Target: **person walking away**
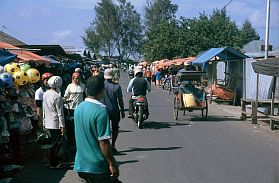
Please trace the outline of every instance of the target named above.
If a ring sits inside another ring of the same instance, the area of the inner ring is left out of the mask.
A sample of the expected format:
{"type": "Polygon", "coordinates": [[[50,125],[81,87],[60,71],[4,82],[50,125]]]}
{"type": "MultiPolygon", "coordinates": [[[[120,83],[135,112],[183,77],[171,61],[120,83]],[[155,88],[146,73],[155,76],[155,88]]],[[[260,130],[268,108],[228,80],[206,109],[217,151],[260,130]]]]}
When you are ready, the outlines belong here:
{"type": "Polygon", "coordinates": [[[124,106],[122,90],[120,85],[112,81],[113,77],[113,69],[107,69],[104,71],[105,85],[105,93],[104,97],[101,101],[106,107],[108,112],[112,130],[112,151],[113,153],[117,153],[117,149],[115,147],[115,143],[117,139],[119,131],[120,113],[121,111],[121,117],[123,118],[125,117],[124,106]]]}
{"type": "Polygon", "coordinates": [[[48,84],[50,88],[50,89],[45,92],[43,96],[43,125],[45,129],[48,129],[51,135],[51,140],[52,142],[50,150],[50,156],[49,158],[50,168],[57,168],[61,167],[61,165],[55,154],[55,151],[56,145],[64,133],[65,122],[63,108],[63,101],[61,96],[57,91],[57,89],[61,88],[62,84],[62,80],[61,77],[57,76],[53,76],[48,80],[48,84]]]}
{"type": "Polygon", "coordinates": [[[151,84],[151,76],[152,74],[149,64],[146,68],[145,72],[145,76],[148,82],[151,84]]]}
{"type": "Polygon", "coordinates": [[[162,70],[160,67],[156,73],[156,83],[157,87],[160,87],[161,86],[162,74],[162,70]]]}
{"type": "Polygon", "coordinates": [[[154,82],[154,86],[156,86],[156,74],[158,70],[158,65],[156,64],[157,65],[153,65],[152,69],[153,67],[152,72],[152,81],[154,82]]]}
{"type": "MultiPolygon", "coordinates": [[[[136,100],[132,98],[134,97],[132,96],[137,96],[141,95],[146,96],[146,91],[151,92],[151,88],[150,84],[147,80],[143,78],[143,72],[141,68],[137,67],[136,69],[135,67],[135,75],[136,77],[131,80],[130,81],[127,88],[127,92],[131,92],[132,94],[132,95],[129,101],[129,114],[128,118],[132,118],[134,112],[133,103],[136,100]]],[[[147,105],[147,109],[148,111],[148,107],[147,105]]],[[[149,115],[149,112],[148,113],[149,115]]]]}
{"type": "Polygon", "coordinates": [[[74,171],[77,172],[80,177],[89,183],[112,183],[111,177],[117,178],[119,176],[119,172],[117,164],[112,154],[110,142],[111,134],[109,119],[109,116],[105,106],[99,101],[104,95],[104,80],[97,76],[91,76],[87,81],[86,86],[86,90],[87,98],[76,108],[74,113],[75,127],[75,132],[77,152],[76,153],[74,167],[74,171]]]}
{"type": "MultiPolygon", "coordinates": [[[[38,127],[39,129],[43,129],[43,95],[49,88],[48,83],[48,79],[54,75],[51,73],[44,73],[41,78],[41,81],[39,81],[40,87],[36,90],[35,95],[36,108],[36,112],[38,117],[38,127]]],[[[43,153],[43,158],[42,162],[45,163],[47,163],[49,158],[49,153],[48,151],[49,145],[41,145],[41,146],[43,153]]]]}

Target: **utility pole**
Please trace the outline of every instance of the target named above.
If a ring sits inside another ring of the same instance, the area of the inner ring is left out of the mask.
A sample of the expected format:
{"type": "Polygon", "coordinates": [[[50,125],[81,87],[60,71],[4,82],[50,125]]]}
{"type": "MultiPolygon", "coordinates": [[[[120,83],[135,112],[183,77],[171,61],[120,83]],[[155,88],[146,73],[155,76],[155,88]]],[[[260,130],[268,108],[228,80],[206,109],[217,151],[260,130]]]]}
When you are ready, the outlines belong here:
{"type": "MultiPolygon", "coordinates": [[[[268,59],[269,40],[269,33],[270,17],[270,0],[267,0],[267,4],[266,11],[267,9],[266,16],[266,24],[265,41],[265,59],[268,59]]],[[[257,72],[257,76],[256,97],[256,110],[257,110],[258,108],[258,104],[259,86],[259,75],[257,72]]],[[[256,112],[256,114],[254,122],[252,119],[252,123],[256,123],[257,123],[257,111],[256,112]]],[[[271,112],[273,115],[274,111],[274,106],[271,105],[271,112]]],[[[271,82],[275,82],[271,84],[275,85],[276,83],[276,77],[274,78],[273,76],[273,81],[271,82]]],[[[272,93],[272,100],[271,104],[273,104],[274,100],[273,91],[272,93]]]]}
{"type": "Polygon", "coordinates": [[[226,9],[226,7],[234,0],[230,0],[222,9],[222,10],[226,9]]]}
{"type": "Polygon", "coordinates": [[[265,59],[269,58],[268,57],[269,43],[269,34],[270,18],[270,0],[267,0],[267,5],[266,9],[267,7],[266,11],[267,9],[266,16],[266,25],[265,40],[265,59]]]}

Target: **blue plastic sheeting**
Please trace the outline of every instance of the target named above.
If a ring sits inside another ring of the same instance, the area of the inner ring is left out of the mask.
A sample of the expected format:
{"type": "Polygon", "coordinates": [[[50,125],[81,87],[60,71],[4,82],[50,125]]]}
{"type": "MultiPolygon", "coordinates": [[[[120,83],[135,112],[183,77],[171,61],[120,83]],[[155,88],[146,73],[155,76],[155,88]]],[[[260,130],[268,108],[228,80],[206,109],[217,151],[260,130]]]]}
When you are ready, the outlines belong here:
{"type": "Polygon", "coordinates": [[[9,63],[13,61],[16,57],[16,55],[9,52],[3,49],[0,49],[0,65],[4,66],[4,65],[9,63]]]}
{"type": "Polygon", "coordinates": [[[61,63],[50,56],[42,56],[45,58],[49,60],[50,60],[50,64],[55,65],[63,65],[61,63]]]}
{"type": "Polygon", "coordinates": [[[197,65],[202,65],[208,62],[213,58],[216,56],[217,56],[220,58],[216,61],[224,61],[237,60],[241,60],[249,57],[246,55],[237,51],[232,48],[228,47],[224,47],[222,48],[212,48],[208,50],[200,55],[193,61],[192,60],[192,64],[197,65]]]}

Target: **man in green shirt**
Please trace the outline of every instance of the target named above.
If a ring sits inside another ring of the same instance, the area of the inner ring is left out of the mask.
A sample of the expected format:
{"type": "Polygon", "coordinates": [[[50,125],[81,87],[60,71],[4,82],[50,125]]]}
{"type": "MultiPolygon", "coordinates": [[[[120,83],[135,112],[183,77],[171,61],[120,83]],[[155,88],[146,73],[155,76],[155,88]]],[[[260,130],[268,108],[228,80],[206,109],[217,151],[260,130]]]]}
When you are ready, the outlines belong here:
{"type": "Polygon", "coordinates": [[[79,175],[80,177],[84,179],[89,183],[112,183],[111,176],[117,179],[119,175],[118,167],[114,158],[112,154],[110,142],[111,136],[111,132],[110,128],[109,117],[105,106],[98,101],[104,96],[104,81],[99,77],[93,77],[95,76],[89,78],[86,84],[86,88],[87,98],[76,108],[74,113],[76,145],[77,149],[75,160],[74,169],[79,175]]]}

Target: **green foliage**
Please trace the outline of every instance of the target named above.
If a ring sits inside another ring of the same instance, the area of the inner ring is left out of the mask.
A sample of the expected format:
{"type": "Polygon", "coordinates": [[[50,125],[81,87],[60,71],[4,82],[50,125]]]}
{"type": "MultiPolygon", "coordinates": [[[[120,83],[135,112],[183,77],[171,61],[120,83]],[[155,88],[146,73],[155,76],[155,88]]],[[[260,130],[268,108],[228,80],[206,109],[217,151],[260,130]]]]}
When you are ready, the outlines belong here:
{"type": "Polygon", "coordinates": [[[141,24],[141,18],[131,3],[126,0],[102,0],[95,6],[96,17],[85,31],[85,35],[82,37],[85,45],[94,53],[94,56],[104,53],[110,57],[114,54],[118,54],[120,60],[128,60],[131,56],[136,57],[144,56],[144,59],[151,61],[169,58],[194,56],[213,47],[222,47],[229,46],[239,50],[250,41],[260,39],[259,35],[252,26],[249,21],[245,21],[240,29],[235,22],[230,19],[225,9],[220,10],[216,9],[209,15],[202,13],[196,18],[189,18],[181,17],[177,20],[175,15],[178,9],[178,5],[172,4],[171,0],[152,0],[148,1],[145,7],[144,18],[144,25],[141,24]],[[143,35],[143,28],[145,31],[143,35]]]}
{"type": "Polygon", "coordinates": [[[178,44],[179,38],[177,30],[178,29],[178,25],[175,20],[169,22],[167,21],[162,22],[147,35],[148,39],[149,40],[145,42],[144,48],[143,46],[144,58],[145,58],[152,61],[157,60],[162,58],[166,58],[171,59],[177,55],[179,51],[176,45],[178,44]]]}
{"type": "Polygon", "coordinates": [[[86,47],[91,50],[94,54],[94,55],[98,55],[101,49],[102,45],[101,37],[98,34],[96,30],[94,22],[92,22],[90,27],[85,30],[85,36],[82,36],[82,38],[86,47]]]}
{"type": "Polygon", "coordinates": [[[178,8],[178,6],[171,3],[171,0],[153,0],[153,2],[149,1],[145,7],[145,23],[147,30],[151,30],[161,23],[162,22],[176,18],[175,17],[175,13],[177,12],[178,8]]]}
{"type": "Polygon", "coordinates": [[[259,34],[258,34],[252,26],[252,24],[247,20],[245,20],[245,21],[242,26],[242,27],[239,32],[238,37],[237,35],[238,46],[240,46],[240,49],[246,44],[250,42],[251,41],[255,40],[259,40],[260,38],[259,34]]]}
{"type": "Polygon", "coordinates": [[[134,56],[139,53],[140,47],[142,43],[142,28],[141,24],[140,15],[136,11],[130,2],[126,2],[126,0],[118,0],[119,4],[117,8],[118,15],[119,21],[119,26],[117,30],[116,31],[115,44],[116,42],[116,48],[121,60],[125,59],[125,60],[129,58],[129,56],[133,55],[134,56]]]}
{"type": "Polygon", "coordinates": [[[87,56],[86,51],[86,49],[85,51],[84,49],[83,56],[87,56]]]}
{"type": "Polygon", "coordinates": [[[88,50],[86,57],[87,55],[87,58],[92,58],[90,52],[88,50]]]}
{"type": "Polygon", "coordinates": [[[101,0],[95,8],[96,16],[95,20],[91,24],[85,31],[85,36],[82,37],[85,44],[89,49],[93,51],[94,55],[97,55],[101,53],[105,53],[106,55],[111,56],[115,53],[119,54],[120,60],[129,58],[130,55],[134,55],[139,54],[140,47],[142,43],[142,27],[141,23],[140,16],[136,11],[130,2],[126,2],[126,0],[117,0],[119,5],[114,4],[112,0],[101,0]]]}
{"type": "Polygon", "coordinates": [[[249,21],[245,21],[241,30],[238,29],[236,23],[228,17],[225,9],[219,10],[217,9],[213,11],[211,15],[207,15],[201,12],[198,18],[189,19],[181,17],[179,21],[171,20],[159,23],[156,27],[153,27],[146,32],[146,39],[143,46],[144,58],[151,61],[163,59],[167,58],[180,57],[195,56],[202,52],[214,47],[222,47],[229,46],[239,50],[246,44],[252,40],[259,39],[259,36],[249,21]],[[177,26],[172,26],[174,21],[177,26]]]}
{"type": "Polygon", "coordinates": [[[99,2],[95,8],[96,14],[95,25],[96,23],[96,30],[97,36],[98,36],[101,43],[101,49],[110,56],[111,56],[114,49],[114,39],[116,35],[115,34],[115,30],[119,29],[119,20],[117,14],[117,10],[116,5],[111,1],[113,0],[101,0],[103,1],[99,2]]]}

